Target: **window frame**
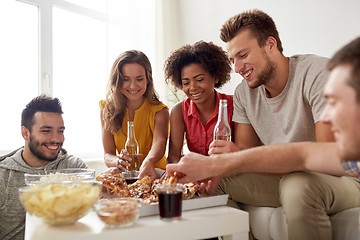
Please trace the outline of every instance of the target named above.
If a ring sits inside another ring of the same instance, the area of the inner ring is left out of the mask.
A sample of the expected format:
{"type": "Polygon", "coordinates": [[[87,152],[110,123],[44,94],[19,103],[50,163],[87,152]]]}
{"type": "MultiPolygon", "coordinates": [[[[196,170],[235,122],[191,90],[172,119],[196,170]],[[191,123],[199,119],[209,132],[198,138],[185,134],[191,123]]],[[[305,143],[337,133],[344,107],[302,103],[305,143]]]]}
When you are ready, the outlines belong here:
{"type": "MultiPolygon", "coordinates": [[[[121,26],[117,18],[109,15],[109,7],[110,1],[106,0],[100,0],[106,2],[106,7],[103,12],[98,11],[62,0],[12,0],[37,7],[38,11],[38,70],[38,79],[37,83],[38,94],[45,94],[53,96],[54,92],[54,71],[53,73],[54,63],[53,27],[54,8],[58,8],[103,22],[105,23],[106,27],[105,31],[106,35],[106,45],[107,53],[106,64],[109,70],[113,62],[109,63],[109,45],[111,40],[109,38],[109,25],[121,26]]],[[[87,161],[102,158],[103,156],[103,151],[96,151],[95,155],[80,150],[71,153],[87,161]]],[[[0,149],[0,156],[9,153],[13,149],[0,149]]],[[[155,9],[156,10],[157,1],[154,1],[155,9]]],[[[154,28],[154,36],[156,36],[156,31],[154,28]]],[[[152,14],[156,16],[156,12],[152,14]]],[[[102,149],[102,145],[99,149],[102,149]]],[[[155,61],[153,64],[156,65],[155,61]]]]}
{"type": "Polygon", "coordinates": [[[39,66],[38,71],[39,75],[38,78],[39,88],[38,90],[40,94],[47,94],[51,96],[53,95],[53,38],[52,34],[53,30],[53,7],[56,7],[85,16],[99,20],[104,22],[107,24],[109,23],[109,19],[106,14],[62,0],[17,0],[17,1],[33,5],[38,7],[39,13],[39,33],[38,31],[39,37],[38,45],[39,53],[39,66]]]}

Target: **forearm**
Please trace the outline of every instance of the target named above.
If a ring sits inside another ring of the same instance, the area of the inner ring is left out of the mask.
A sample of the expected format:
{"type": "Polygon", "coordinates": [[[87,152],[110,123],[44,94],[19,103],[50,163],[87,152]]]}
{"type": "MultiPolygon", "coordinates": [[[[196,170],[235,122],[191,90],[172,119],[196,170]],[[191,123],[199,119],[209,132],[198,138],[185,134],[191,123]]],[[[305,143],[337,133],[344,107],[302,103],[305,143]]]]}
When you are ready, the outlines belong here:
{"type": "Polygon", "coordinates": [[[334,144],[324,143],[300,142],[302,143],[296,143],[272,145],[257,147],[238,152],[212,156],[215,164],[211,166],[217,165],[218,169],[220,172],[221,176],[226,177],[242,173],[277,173],[275,174],[287,173],[297,171],[317,171],[337,175],[341,175],[341,170],[338,158],[336,156],[336,152],[334,144]]]}
{"type": "MultiPolygon", "coordinates": [[[[104,161],[107,167],[117,167],[119,158],[116,155],[116,147],[113,134],[106,130],[102,127],[102,140],[104,151],[104,161]]],[[[103,121],[102,124],[103,126],[103,121]]]]}
{"type": "Polygon", "coordinates": [[[165,153],[166,147],[166,141],[161,140],[154,142],[148,154],[145,158],[143,162],[143,164],[149,164],[154,165],[159,161],[161,160],[165,153]]]}
{"type": "Polygon", "coordinates": [[[180,161],[181,157],[181,155],[173,154],[171,154],[169,153],[167,160],[168,165],[170,163],[178,163],[180,161]]]}
{"type": "Polygon", "coordinates": [[[241,151],[227,154],[219,155],[215,156],[217,161],[220,166],[224,166],[219,169],[222,176],[225,177],[236,175],[242,173],[282,173],[289,172],[292,167],[292,171],[301,168],[295,158],[291,157],[293,164],[291,165],[285,160],[290,158],[291,155],[297,156],[301,155],[293,151],[299,151],[295,149],[289,149],[286,151],[282,150],[284,146],[282,145],[270,145],[268,146],[256,147],[241,151]],[[276,153],[282,151],[280,155],[276,153]]]}
{"type": "Polygon", "coordinates": [[[116,155],[108,153],[105,153],[104,156],[105,165],[108,167],[118,167],[118,163],[119,159],[116,155]]]}
{"type": "Polygon", "coordinates": [[[172,138],[170,138],[169,145],[168,155],[167,159],[167,163],[178,163],[180,160],[182,156],[182,147],[183,145],[181,140],[181,144],[178,144],[174,142],[172,138]]]}

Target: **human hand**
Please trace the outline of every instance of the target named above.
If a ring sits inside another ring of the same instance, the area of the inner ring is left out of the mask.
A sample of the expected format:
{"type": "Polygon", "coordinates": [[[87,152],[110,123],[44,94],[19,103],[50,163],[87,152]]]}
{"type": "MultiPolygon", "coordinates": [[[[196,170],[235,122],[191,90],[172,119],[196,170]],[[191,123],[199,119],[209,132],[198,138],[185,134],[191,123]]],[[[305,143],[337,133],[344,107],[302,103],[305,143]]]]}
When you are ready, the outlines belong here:
{"type": "Polygon", "coordinates": [[[102,171],[102,175],[105,174],[103,175],[109,174],[114,175],[112,174],[116,174],[120,172],[119,169],[120,168],[114,167],[109,167],[111,168],[107,168],[103,173],[102,171]]]}
{"type": "MultiPolygon", "coordinates": [[[[115,167],[112,167],[108,168],[104,171],[103,171],[101,175],[112,175],[120,173],[120,172],[119,168],[115,167]]],[[[112,194],[112,190],[107,187],[103,184],[102,187],[102,192],[105,192],[111,195],[112,194]]]]}
{"type": "Polygon", "coordinates": [[[122,149],[117,157],[118,157],[117,166],[120,170],[125,171],[126,171],[129,166],[131,166],[131,163],[132,159],[129,153],[126,149],[122,149]]]}
{"type": "Polygon", "coordinates": [[[154,165],[152,163],[145,161],[144,161],[140,167],[140,171],[139,178],[140,179],[146,176],[149,176],[151,181],[151,182],[157,178],[157,173],[156,173],[154,165]]]}
{"type": "Polygon", "coordinates": [[[234,152],[242,150],[233,142],[222,140],[215,140],[209,145],[209,149],[208,153],[210,156],[214,154],[218,154],[234,152]]]}
{"type": "MultiPolygon", "coordinates": [[[[118,157],[118,165],[117,165],[119,169],[123,171],[127,171],[129,166],[131,166],[133,159],[129,153],[126,149],[122,149],[118,157]]],[[[137,158],[140,160],[142,158],[143,154],[136,154],[137,158]]]]}
{"type": "Polygon", "coordinates": [[[216,168],[212,168],[211,161],[210,157],[195,153],[191,152],[181,158],[179,162],[175,164],[168,164],[166,170],[166,174],[172,177],[176,171],[178,174],[178,181],[181,183],[185,183],[199,181],[203,180],[216,175],[211,172],[216,170],[216,168]]]}
{"type": "Polygon", "coordinates": [[[197,182],[198,186],[198,190],[197,191],[201,194],[203,193],[208,194],[212,194],[215,190],[219,184],[222,178],[223,177],[218,176],[216,177],[214,177],[197,182]]]}

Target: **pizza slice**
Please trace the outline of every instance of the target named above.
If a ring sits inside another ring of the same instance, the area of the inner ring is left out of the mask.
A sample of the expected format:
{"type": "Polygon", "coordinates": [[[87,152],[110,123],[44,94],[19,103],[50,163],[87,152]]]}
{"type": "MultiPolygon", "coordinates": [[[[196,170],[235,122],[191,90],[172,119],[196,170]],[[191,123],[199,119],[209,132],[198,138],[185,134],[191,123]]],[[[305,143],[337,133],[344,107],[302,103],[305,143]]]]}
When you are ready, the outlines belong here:
{"type": "Polygon", "coordinates": [[[183,184],[183,199],[188,199],[194,196],[196,192],[196,188],[194,183],[185,183],[187,184],[183,184]]]}
{"type": "Polygon", "coordinates": [[[145,194],[151,193],[151,183],[150,178],[151,177],[147,176],[143,178],[138,180],[134,183],[129,185],[128,186],[130,193],[131,196],[134,197],[143,198],[144,195],[145,197],[145,194]]]}

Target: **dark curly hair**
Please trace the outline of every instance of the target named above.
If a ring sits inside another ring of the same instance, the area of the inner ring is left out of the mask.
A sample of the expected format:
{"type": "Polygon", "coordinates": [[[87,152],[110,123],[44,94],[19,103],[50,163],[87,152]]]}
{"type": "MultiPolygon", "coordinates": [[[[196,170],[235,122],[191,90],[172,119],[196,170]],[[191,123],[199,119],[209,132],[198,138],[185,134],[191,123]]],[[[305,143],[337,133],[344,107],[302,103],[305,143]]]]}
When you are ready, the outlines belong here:
{"type": "Polygon", "coordinates": [[[194,63],[199,64],[212,76],[220,80],[215,84],[215,88],[218,88],[222,86],[230,80],[230,74],[232,70],[231,64],[225,51],[220,47],[211,42],[199,41],[192,45],[186,45],[173,52],[168,58],[165,63],[165,79],[167,83],[171,82],[176,89],[182,89],[181,70],[186,66],[194,63]]]}

